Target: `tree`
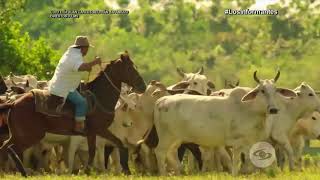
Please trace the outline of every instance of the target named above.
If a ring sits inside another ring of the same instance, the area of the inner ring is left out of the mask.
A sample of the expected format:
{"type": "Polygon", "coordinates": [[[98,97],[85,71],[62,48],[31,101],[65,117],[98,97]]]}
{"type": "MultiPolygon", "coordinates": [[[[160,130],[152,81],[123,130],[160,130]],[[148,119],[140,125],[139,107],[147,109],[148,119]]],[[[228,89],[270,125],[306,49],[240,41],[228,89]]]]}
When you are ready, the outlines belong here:
{"type": "Polygon", "coordinates": [[[40,78],[48,78],[45,72],[55,70],[52,62],[57,61],[57,55],[55,51],[50,48],[44,39],[34,40],[31,39],[28,33],[23,33],[21,29],[22,29],[22,25],[18,22],[12,20],[12,16],[19,11],[23,7],[24,3],[23,1],[1,1],[0,4],[1,12],[0,37],[0,61],[2,64],[0,67],[0,72],[3,74],[8,74],[9,72],[13,72],[17,74],[24,74],[29,73],[37,75],[40,78]]]}

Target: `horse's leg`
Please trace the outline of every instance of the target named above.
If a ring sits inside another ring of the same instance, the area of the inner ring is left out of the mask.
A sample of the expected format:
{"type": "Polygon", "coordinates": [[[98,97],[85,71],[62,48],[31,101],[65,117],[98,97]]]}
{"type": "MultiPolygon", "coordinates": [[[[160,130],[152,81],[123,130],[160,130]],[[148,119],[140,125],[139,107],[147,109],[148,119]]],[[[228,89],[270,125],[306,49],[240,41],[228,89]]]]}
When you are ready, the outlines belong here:
{"type": "Polygon", "coordinates": [[[96,134],[88,134],[87,138],[88,144],[89,157],[88,162],[87,172],[88,174],[90,170],[93,166],[93,165],[96,149],[96,134]]]}
{"type": "Polygon", "coordinates": [[[108,163],[110,155],[114,149],[114,148],[115,147],[111,146],[106,145],[104,149],[104,153],[105,163],[105,169],[109,168],[108,167],[108,163]]]}
{"type": "Polygon", "coordinates": [[[20,172],[23,175],[21,176],[27,177],[26,170],[24,168],[21,160],[22,156],[22,151],[19,151],[17,146],[15,146],[13,142],[12,143],[13,139],[11,136],[10,139],[4,142],[4,143],[0,149],[1,153],[7,152],[11,158],[15,163],[17,168],[20,172]],[[19,156],[20,154],[20,158],[19,156]]]}
{"type": "Polygon", "coordinates": [[[21,159],[23,159],[23,152],[28,148],[35,144],[36,142],[40,142],[40,141],[44,136],[44,132],[40,134],[33,136],[29,136],[28,139],[33,141],[27,142],[24,138],[26,137],[14,136],[14,134],[10,132],[10,138],[4,142],[2,146],[0,147],[0,151],[2,151],[7,152],[15,163],[16,167],[20,172],[23,176],[26,176],[26,172],[23,166],[21,159]]]}
{"type": "Polygon", "coordinates": [[[128,165],[128,161],[129,157],[128,148],[119,148],[120,159],[120,163],[122,167],[122,172],[127,175],[130,175],[131,173],[128,165]]]}
{"type": "Polygon", "coordinates": [[[103,130],[99,132],[98,131],[98,135],[108,140],[112,143],[114,143],[120,150],[120,148],[124,148],[124,146],[121,140],[108,130],[103,130]]]}
{"type": "Polygon", "coordinates": [[[114,135],[108,130],[103,130],[98,133],[98,135],[110,141],[116,145],[119,149],[120,157],[120,162],[123,168],[123,172],[126,174],[130,173],[130,172],[129,168],[127,164],[128,158],[128,149],[124,147],[124,146],[120,139],[118,138],[114,135]]]}
{"type": "Polygon", "coordinates": [[[0,149],[2,150],[6,150],[9,155],[11,158],[15,163],[17,168],[21,174],[22,176],[27,177],[27,173],[23,166],[23,165],[21,161],[22,155],[21,157],[22,153],[22,152],[18,150],[17,146],[16,146],[12,143],[10,141],[10,140],[5,144],[4,145],[6,146],[2,146],[0,149]],[[20,158],[19,156],[20,154],[20,158]]]}

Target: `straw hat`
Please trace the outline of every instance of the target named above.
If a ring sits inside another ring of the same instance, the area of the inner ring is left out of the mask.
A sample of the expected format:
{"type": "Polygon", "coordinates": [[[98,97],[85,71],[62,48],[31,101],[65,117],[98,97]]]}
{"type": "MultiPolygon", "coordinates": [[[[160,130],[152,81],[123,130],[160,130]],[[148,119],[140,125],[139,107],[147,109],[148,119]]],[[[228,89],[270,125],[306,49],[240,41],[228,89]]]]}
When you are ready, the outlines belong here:
{"type": "Polygon", "coordinates": [[[90,44],[88,40],[87,36],[77,36],[73,45],[70,46],[73,47],[89,47],[87,46],[95,47],[91,45],[90,44]]]}

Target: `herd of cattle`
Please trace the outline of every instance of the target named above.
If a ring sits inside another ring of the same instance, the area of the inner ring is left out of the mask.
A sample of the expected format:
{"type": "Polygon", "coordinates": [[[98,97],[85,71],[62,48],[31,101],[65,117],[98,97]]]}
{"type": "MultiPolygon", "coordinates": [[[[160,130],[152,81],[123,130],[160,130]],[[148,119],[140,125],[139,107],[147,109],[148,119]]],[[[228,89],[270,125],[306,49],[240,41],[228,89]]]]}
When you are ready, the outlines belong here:
{"type": "MultiPolygon", "coordinates": [[[[180,174],[186,161],[182,161],[186,149],[192,151],[188,155],[188,166],[197,166],[200,171],[227,171],[233,174],[254,172],[260,170],[252,164],[249,158],[250,147],[257,142],[264,141],[271,143],[277,151],[277,159],[287,158],[290,170],[297,170],[302,168],[302,155],[305,139],[320,139],[320,100],[314,90],[304,82],[295,89],[279,88],[276,83],[280,76],[279,71],[274,79],[260,80],[255,72],[253,76],[257,83],[257,87],[240,87],[239,84],[225,83],[224,89],[217,90],[215,86],[203,73],[203,67],[197,73],[186,73],[178,68],[177,72],[183,78],[175,84],[168,87],[157,81],[151,81],[143,94],[138,94],[130,91],[130,88],[123,84],[121,96],[115,109],[115,120],[109,128],[129,149],[129,160],[138,172],[145,173],[158,173],[165,176],[170,170],[175,174],[180,174]]],[[[23,165],[33,172],[45,171],[50,172],[74,172],[86,165],[88,157],[87,138],[80,136],[67,136],[48,133],[40,143],[27,150],[23,153],[23,165]]],[[[1,77],[0,88],[0,102],[13,101],[32,89],[43,89],[47,88],[48,81],[38,81],[36,77],[31,75],[18,76],[11,74],[6,77],[1,77]]],[[[97,137],[97,149],[95,161],[95,168],[100,171],[112,168],[116,173],[120,173],[124,167],[123,162],[120,162],[120,153],[112,148],[113,144],[102,138],[97,137]]],[[[0,167],[3,172],[15,171],[14,164],[6,155],[0,155],[0,167]]],[[[0,140],[2,144],[9,136],[5,122],[0,122],[0,140]]],[[[277,161],[279,166],[284,167],[284,161],[277,161]]]]}

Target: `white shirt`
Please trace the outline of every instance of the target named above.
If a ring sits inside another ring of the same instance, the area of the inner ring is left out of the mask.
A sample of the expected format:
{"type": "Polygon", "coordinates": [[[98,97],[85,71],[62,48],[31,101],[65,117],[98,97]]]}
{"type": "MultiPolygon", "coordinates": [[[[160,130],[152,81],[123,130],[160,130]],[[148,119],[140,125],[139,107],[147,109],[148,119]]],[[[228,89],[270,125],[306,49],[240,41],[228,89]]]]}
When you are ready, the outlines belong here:
{"type": "Polygon", "coordinates": [[[70,47],[64,54],[59,61],[59,62],[55,70],[54,76],[52,78],[49,83],[48,89],[51,94],[65,98],[66,98],[69,92],[73,92],[79,85],[81,81],[82,73],[78,71],[78,69],[83,62],[83,58],[80,49],[70,47]]]}

